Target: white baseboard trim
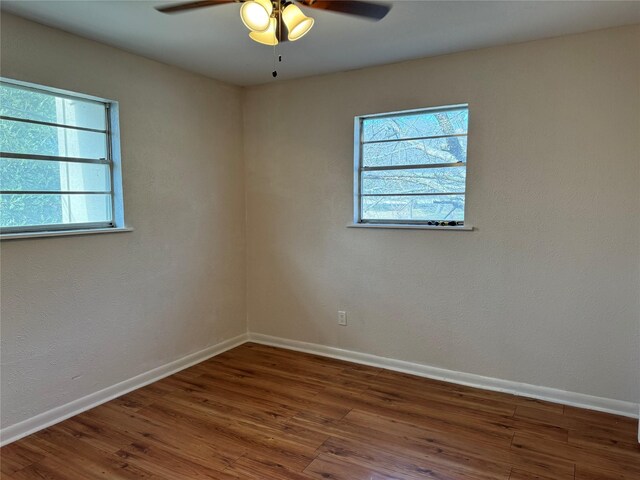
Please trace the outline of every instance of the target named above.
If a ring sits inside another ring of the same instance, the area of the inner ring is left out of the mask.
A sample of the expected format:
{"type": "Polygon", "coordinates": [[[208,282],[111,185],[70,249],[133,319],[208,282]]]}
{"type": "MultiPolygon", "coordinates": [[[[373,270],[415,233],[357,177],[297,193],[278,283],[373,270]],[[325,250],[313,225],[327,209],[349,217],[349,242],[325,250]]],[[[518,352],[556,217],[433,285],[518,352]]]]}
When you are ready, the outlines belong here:
{"type": "Polygon", "coordinates": [[[42,413],[23,421],[0,430],[0,447],[76,415],[125,394],[178,372],[242,344],[247,341],[249,335],[245,333],[188,355],[164,365],[158,367],[116,384],[42,413]]]}
{"type": "Polygon", "coordinates": [[[281,338],[255,333],[248,333],[249,341],[261,344],[314,354],[410,374],[423,377],[489,390],[512,394],[572,406],[630,417],[638,418],[639,411],[637,403],[623,401],[528,384],[440,368],[427,365],[392,359],[369,354],[316,344],[281,338]]]}

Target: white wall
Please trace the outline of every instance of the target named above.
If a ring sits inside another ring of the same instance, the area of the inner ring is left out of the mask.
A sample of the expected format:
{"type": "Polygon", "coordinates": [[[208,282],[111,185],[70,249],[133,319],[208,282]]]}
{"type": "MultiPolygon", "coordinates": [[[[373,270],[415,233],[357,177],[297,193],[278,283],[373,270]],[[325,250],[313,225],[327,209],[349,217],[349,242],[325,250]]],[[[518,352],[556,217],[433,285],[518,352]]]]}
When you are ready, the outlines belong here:
{"type": "Polygon", "coordinates": [[[37,239],[3,242],[1,251],[2,331],[2,427],[11,425],[246,331],[245,296],[245,253],[241,102],[240,89],[2,13],[1,32],[1,75],[120,101],[126,220],[136,230],[130,233],[37,239]]]}
{"type": "Polygon", "coordinates": [[[625,401],[637,402],[639,388],[640,186],[640,27],[632,26],[273,84],[248,89],[244,104],[247,206],[248,296],[249,329],[254,332],[332,346],[461,371],[625,401]],[[352,216],[353,117],[357,115],[468,102],[470,107],[467,219],[477,230],[470,232],[347,229],[352,216]],[[349,327],[337,326],[336,310],[347,310],[349,327]]]}

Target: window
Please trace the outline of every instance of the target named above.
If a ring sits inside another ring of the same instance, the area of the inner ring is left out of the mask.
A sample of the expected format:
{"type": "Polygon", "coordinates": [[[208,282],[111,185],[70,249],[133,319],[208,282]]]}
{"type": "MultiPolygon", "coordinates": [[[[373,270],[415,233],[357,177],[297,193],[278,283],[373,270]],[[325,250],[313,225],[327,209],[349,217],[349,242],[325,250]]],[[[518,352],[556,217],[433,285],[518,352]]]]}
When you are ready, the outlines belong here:
{"type": "Polygon", "coordinates": [[[416,224],[451,227],[464,225],[467,144],[468,108],[465,104],[446,107],[424,109],[388,114],[362,116],[355,119],[355,167],[354,222],[360,224],[416,224]]]}
{"type": "Polygon", "coordinates": [[[117,138],[117,103],[68,92],[3,80],[0,84],[0,227],[2,233],[14,233],[123,227],[120,171],[119,164],[113,161],[119,159],[119,144],[117,138]]]}

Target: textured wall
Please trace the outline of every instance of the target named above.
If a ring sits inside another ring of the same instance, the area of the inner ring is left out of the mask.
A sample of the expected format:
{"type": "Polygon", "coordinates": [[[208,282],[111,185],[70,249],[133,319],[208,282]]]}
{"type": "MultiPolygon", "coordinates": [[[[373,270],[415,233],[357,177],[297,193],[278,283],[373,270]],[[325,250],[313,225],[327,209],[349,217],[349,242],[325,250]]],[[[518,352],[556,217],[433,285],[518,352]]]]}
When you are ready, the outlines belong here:
{"type": "Polygon", "coordinates": [[[1,75],[120,101],[126,220],[136,230],[130,233],[36,239],[2,242],[2,265],[2,426],[10,425],[246,331],[244,204],[240,89],[2,13],[1,32],[1,75]]]}
{"type": "Polygon", "coordinates": [[[627,401],[638,401],[640,252],[639,138],[640,134],[640,27],[635,26],[489,49],[250,88],[245,97],[245,153],[247,174],[248,310],[250,331],[344,348],[451,369],[627,401]],[[468,102],[470,107],[467,222],[478,228],[472,232],[347,229],[352,216],[353,117],[357,115],[468,102]],[[347,310],[349,327],[337,326],[336,310],[347,310]]]}

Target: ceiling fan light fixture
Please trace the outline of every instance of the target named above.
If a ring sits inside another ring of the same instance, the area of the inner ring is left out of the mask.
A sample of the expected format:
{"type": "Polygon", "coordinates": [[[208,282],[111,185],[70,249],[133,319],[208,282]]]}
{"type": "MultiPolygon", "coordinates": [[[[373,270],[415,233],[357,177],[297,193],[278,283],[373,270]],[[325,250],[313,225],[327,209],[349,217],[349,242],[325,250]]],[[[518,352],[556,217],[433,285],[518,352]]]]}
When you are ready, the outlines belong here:
{"type": "Polygon", "coordinates": [[[282,12],[282,19],[287,27],[289,33],[287,38],[292,41],[295,41],[301,38],[310,31],[314,23],[314,19],[305,15],[297,6],[291,3],[286,6],[282,12]]]}
{"type": "Polygon", "coordinates": [[[271,17],[270,20],[270,24],[266,31],[262,32],[250,32],[249,35],[251,39],[259,43],[270,46],[278,45],[277,33],[276,26],[277,28],[276,18],[271,17]]]}
{"type": "Polygon", "coordinates": [[[253,32],[266,32],[270,27],[271,23],[271,19],[270,19],[273,8],[272,4],[270,0],[251,0],[243,2],[240,11],[240,17],[245,26],[253,32]]]}

